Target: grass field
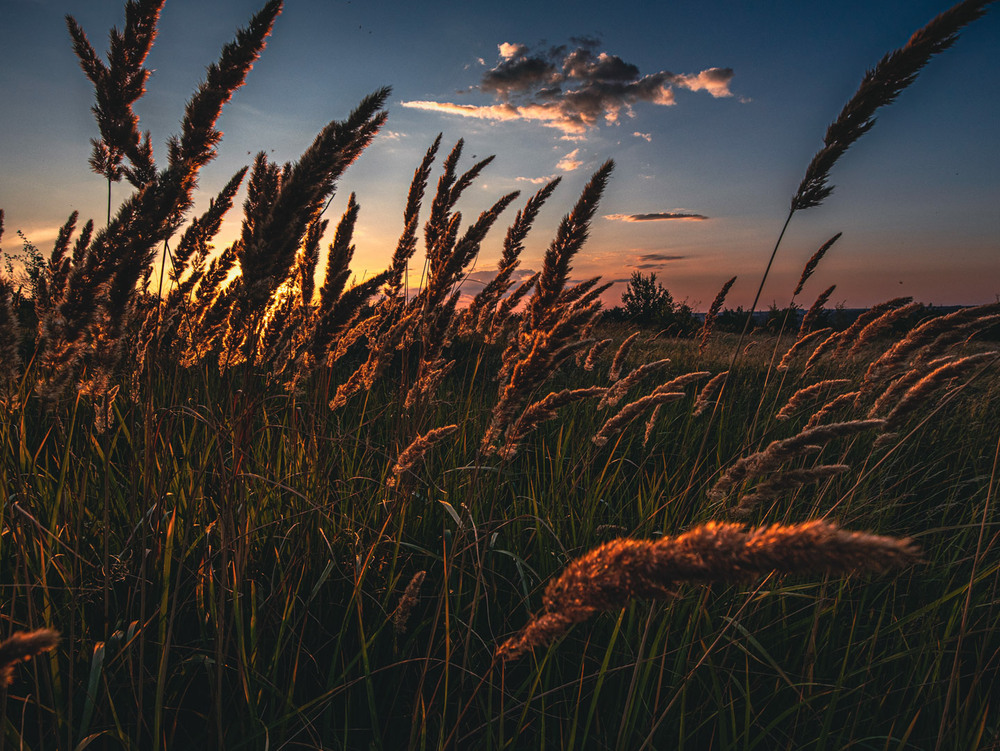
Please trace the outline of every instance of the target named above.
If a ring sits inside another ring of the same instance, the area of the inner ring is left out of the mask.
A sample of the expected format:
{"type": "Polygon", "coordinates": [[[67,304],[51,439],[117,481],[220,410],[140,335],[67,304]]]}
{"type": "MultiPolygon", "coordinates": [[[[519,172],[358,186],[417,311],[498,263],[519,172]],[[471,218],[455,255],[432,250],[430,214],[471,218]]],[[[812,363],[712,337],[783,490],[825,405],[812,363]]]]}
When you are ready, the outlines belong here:
{"type": "MultiPolygon", "coordinates": [[[[613,165],[600,168],[550,240],[542,271],[517,288],[512,275],[540,205],[568,199],[549,184],[529,199],[508,195],[469,224],[454,208],[489,160],[460,172],[461,142],[445,157],[435,142],[415,174],[391,266],[365,283],[347,288],[356,203],[340,219],[318,275],[324,206],[342,173],[385,123],[383,90],[325,129],[298,162],[283,168],[261,155],[180,233],[198,169],[215,154],[217,115],[259,54],[281,3],[269,2],[225,51],[186,111],[183,132],[164,168],[152,164],[130,112],[161,1],[136,5],[120,42],[133,51],[104,66],[79,29],[75,47],[105,109],[93,165],[110,182],[123,176],[135,190],[101,230],[68,221],[53,251],[0,285],[0,616],[1,748],[50,749],[246,748],[987,749],[1000,745],[1000,566],[997,501],[1000,464],[999,302],[932,317],[906,298],[875,306],[844,331],[825,330],[807,314],[774,331],[713,332],[711,313],[699,337],[679,340],[637,325],[601,322],[601,281],[568,282],[613,165]],[[456,290],[485,237],[507,207],[513,212],[495,280],[462,310],[456,290]],[[241,237],[220,255],[210,245],[244,178],[248,189],[241,237]],[[405,294],[405,273],[420,244],[426,260],[422,285],[405,294]]],[[[942,15],[867,75],[807,172],[787,217],[823,202],[830,170],[874,115],[987,4],[966,2],[942,15]]]]}

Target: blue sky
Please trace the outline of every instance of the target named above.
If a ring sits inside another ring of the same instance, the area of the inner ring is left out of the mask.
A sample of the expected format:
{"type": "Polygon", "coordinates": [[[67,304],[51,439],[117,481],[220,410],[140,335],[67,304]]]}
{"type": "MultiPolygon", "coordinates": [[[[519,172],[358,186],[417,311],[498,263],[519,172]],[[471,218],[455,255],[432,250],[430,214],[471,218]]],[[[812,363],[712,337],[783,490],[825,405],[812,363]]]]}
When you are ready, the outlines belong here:
{"type": "MultiPolygon", "coordinates": [[[[560,217],[571,207],[588,176],[608,157],[618,164],[589,241],[574,266],[574,276],[624,280],[633,271],[655,272],[675,296],[703,310],[727,278],[739,275],[729,303],[750,303],[798,182],[825,132],[868,68],[948,5],[920,0],[827,3],[639,2],[409,2],[287,0],[266,51],[219,121],[225,135],[218,159],[202,171],[200,206],[260,149],[277,161],[295,160],[327,121],[344,117],[362,96],[383,85],[393,86],[387,128],[344,177],[329,212],[336,220],[354,190],[361,205],[354,270],[361,276],[384,268],[399,233],[403,205],[411,173],[438,131],[447,147],[465,138],[465,165],[493,153],[497,158],[459,206],[469,218],[509,190],[533,191],[541,178],[564,176],[528,241],[524,269],[536,268],[560,217]],[[616,98],[611,92],[581,110],[566,93],[583,80],[565,76],[553,93],[551,72],[614,65],[626,80],[647,82],[616,98]],[[696,214],[706,218],[623,221],[623,216],[696,214]]],[[[787,303],[804,261],[832,234],[844,232],[800,298],[807,306],[824,287],[837,283],[833,300],[857,307],[904,294],[935,304],[989,302],[1000,296],[1000,91],[994,69],[1000,41],[1000,10],[996,8],[963,32],[954,48],[937,57],[832,171],[836,191],[823,205],[796,215],[762,300],[787,303]]],[[[99,222],[104,215],[105,183],[87,167],[89,140],[98,133],[90,110],[92,90],[71,52],[63,16],[73,14],[102,53],[109,27],[124,22],[121,0],[0,0],[0,207],[6,211],[5,250],[17,248],[17,228],[47,251],[58,227],[74,208],[99,222]]],[[[136,109],[158,152],[179,126],[184,104],[225,43],[263,2],[168,0],[147,66],[155,70],[136,109]]],[[[471,284],[493,269],[503,228],[485,246],[471,284]]],[[[237,234],[240,211],[233,210],[218,244],[237,234]]],[[[618,284],[606,298],[613,303],[624,285],[618,284]]],[[[123,184],[114,187],[116,200],[126,196],[123,184]]]]}

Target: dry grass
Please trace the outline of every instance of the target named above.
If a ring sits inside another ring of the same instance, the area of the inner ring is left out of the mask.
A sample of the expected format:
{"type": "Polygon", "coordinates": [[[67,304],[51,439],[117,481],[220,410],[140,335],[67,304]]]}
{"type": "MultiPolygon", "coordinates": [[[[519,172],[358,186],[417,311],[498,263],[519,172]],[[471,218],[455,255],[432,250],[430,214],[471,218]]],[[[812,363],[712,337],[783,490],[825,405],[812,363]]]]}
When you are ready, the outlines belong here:
{"type": "Polygon", "coordinates": [[[59,633],[45,628],[30,632],[16,632],[6,639],[0,642],[0,687],[8,686],[12,683],[14,675],[14,668],[19,662],[26,661],[40,654],[56,647],[59,641],[59,633]]]}
{"type": "Polygon", "coordinates": [[[882,572],[914,564],[920,560],[919,550],[911,541],[842,530],[829,522],[815,521],[794,525],[775,525],[748,530],[740,525],[712,522],[675,537],[667,536],[655,541],[622,538],[604,544],[571,562],[564,572],[546,586],[543,614],[532,619],[520,632],[499,646],[496,654],[504,660],[514,660],[533,648],[546,646],[573,625],[589,619],[598,612],[623,608],[632,598],[664,598],[676,595],[676,587],[680,582],[747,581],[772,573],[837,573],[882,572]]]}

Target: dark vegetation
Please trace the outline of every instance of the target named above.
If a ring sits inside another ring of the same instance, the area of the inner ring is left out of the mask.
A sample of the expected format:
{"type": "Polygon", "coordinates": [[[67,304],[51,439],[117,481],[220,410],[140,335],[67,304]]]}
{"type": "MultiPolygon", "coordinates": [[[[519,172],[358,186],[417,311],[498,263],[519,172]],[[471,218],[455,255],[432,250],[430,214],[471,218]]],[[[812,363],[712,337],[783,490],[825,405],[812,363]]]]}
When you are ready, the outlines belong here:
{"type": "MultiPolygon", "coordinates": [[[[47,258],[26,241],[0,283],[0,684],[0,747],[35,749],[291,748],[756,748],[989,749],[1000,743],[996,706],[1000,663],[998,527],[1000,356],[982,335],[995,330],[1000,303],[938,312],[898,298],[853,315],[829,308],[830,288],[806,309],[794,300],[836,237],[819,247],[789,303],[763,315],[723,308],[729,281],[700,320],[652,277],[634,276],[617,322],[600,318],[601,279],[569,284],[569,272],[613,170],[610,161],[597,171],[549,240],[542,269],[518,286],[512,281],[540,206],[558,196],[554,182],[528,198],[506,195],[470,222],[456,207],[491,159],[462,168],[462,142],[443,154],[439,137],[416,169],[388,269],[352,285],[353,231],[363,198],[351,195],[339,221],[323,215],[336,184],[386,121],[384,88],[326,127],[295,163],[275,164],[262,153],[221,188],[205,213],[190,217],[195,177],[220,146],[216,118],[255,62],[282,6],[269,1],[210,67],[159,163],[134,113],[163,0],[131,0],[104,62],[70,18],[73,46],[94,89],[98,128],[90,165],[108,186],[124,179],[132,193],[101,227],[71,215],[47,258]],[[502,215],[508,225],[495,277],[466,309],[458,308],[460,281],[502,215]],[[220,252],[212,241],[244,185],[242,233],[220,252]],[[404,273],[420,252],[427,267],[421,286],[406,295],[404,273]]],[[[791,202],[788,219],[826,199],[831,168],[927,63],[990,3],[962,1],[874,66],[832,126],[791,202]]]]}

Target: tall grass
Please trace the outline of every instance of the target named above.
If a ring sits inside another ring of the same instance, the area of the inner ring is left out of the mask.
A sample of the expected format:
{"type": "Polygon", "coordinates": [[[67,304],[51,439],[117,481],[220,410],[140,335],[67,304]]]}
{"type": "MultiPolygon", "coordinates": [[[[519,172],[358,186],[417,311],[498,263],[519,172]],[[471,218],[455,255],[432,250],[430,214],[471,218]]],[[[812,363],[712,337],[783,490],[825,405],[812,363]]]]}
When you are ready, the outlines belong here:
{"type": "MultiPolygon", "coordinates": [[[[162,0],[127,3],[125,32],[114,32],[106,65],[71,19],[74,48],[95,88],[100,133],[91,162],[108,182],[124,175],[135,191],[100,230],[68,219],[49,260],[30,273],[27,289],[0,279],[0,585],[3,596],[0,662],[0,748],[771,748],[986,749],[1000,742],[995,710],[1000,650],[996,498],[1000,469],[998,353],[980,336],[996,323],[1000,305],[978,306],[912,325],[912,301],[894,300],[873,309],[845,334],[814,328],[828,289],[791,340],[754,333],[767,347],[704,327],[697,341],[664,339],[599,321],[600,280],[568,282],[613,166],[598,169],[550,241],[541,270],[515,289],[512,279],[541,205],[557,196],[555,182],[520,203],[507,231],[496,279],[462,310],[457,289],[487,236],[521,197],[509,193],[468,223],[456,207],[491,160],[463,169],[461,141],[443,158],[434,194],[428,190],[441,144],[437,138],[414,173],[390,267],[348,288],[360,198],[352,195],[323,255],[324,208],[344,172],[386,122],[384,88],[323,129],[297,162],[278,166],[261,154],[223,188],[204,214],[188,219],[196,174],[219,145],[215,120],[258,56],[282,4],[269,2],[223,51],[192,99],[160,170],[133,114],[162,0]],[[214,256],[210,246],[244,179],[247,193],[239,239],[214,256]],[[423,283],[408,295],[404,275],[423,249],[423,283]]],[[[793,203],[792,214],[825,198],[829,169],[927,62],[989,4],[964,2],[937,18],[875,68],[832,128],[793,203]]],[[[806,266],[812,274],[835,237],[806,266]]]]}

